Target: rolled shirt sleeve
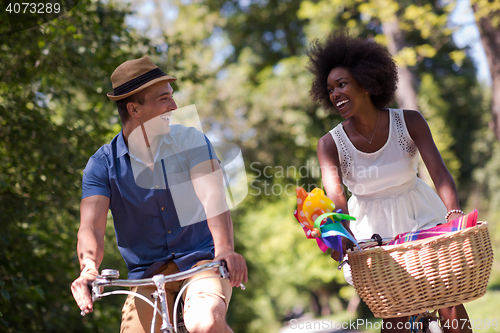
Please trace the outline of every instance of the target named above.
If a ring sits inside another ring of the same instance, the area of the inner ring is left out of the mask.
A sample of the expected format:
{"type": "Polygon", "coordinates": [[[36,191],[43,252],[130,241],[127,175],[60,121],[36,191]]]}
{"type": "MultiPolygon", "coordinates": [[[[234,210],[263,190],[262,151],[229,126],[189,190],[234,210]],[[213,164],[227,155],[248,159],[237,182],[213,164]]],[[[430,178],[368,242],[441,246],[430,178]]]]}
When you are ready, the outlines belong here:
{"type": "Polygon", "coordinates": [[[102,195],[111,198],[111,191],[108,172],[108,168],[106,164],[106,161],[103,155],[102,149],[101,149],[90,158],[84,170],[82,181],[82,199],[95,195],[102,195]]]}

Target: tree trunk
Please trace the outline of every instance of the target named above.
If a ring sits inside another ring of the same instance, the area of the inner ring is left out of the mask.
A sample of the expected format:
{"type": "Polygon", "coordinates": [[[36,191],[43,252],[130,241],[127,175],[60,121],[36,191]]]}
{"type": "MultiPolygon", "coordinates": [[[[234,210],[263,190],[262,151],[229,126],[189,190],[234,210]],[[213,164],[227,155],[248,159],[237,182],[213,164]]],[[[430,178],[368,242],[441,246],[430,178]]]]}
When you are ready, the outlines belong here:
{"type": "Polygon", "coordinates": [[[320,291],[320,295],[319,298],[321,306],[321,315],[323,316],[327,316],[332,314],[331,308],[329,303],[330,299],[330,294],[326,291],[322,290],[324,291],[320,291]]]}
{"type": "Polygon", "coordinates": [[[310,292],[310,307],[316,317],[321,315],[321,306],[320,301],[318,296],[315,292],[311,291],[310,292]]]}
{"type": "MultiPolygon", "coordinates": [[[[398,68],[398,87],[396,91],[396,101],[400,109],[407,109],[420,111],[418,106],[417,93],[414,83],[416,80],[415,76],[407,66],[400,65],[398,68]]],[[[382,25],[383,31],[388,41],[388,50],[393,56],[406,46],[405,37],[404,32],[399,27],[399,22],[395,15],[392,19],[383,22],[382,25]]],[[[418,170],[418,175],[425,183],[432,187],[433,187],[433,182],[428,172],[423,163],[419,163],[418,170]]]]}
{"type": "Polygon", "coordinates": [[[361,301],[360,297],[356,293],[350,300],[347,307],[347,312],[352,315],[355,315],[358,307],[361,301]]]}
{"type": "Polygon", "coordinates": [[[327,316],[332,314],[331,309],[329,304],[330,296],[329,292],[325,290],[318,290],[309,292],[311,296],[310,303],[311,309],[316,316],[327,316]]]}
{"type": "MultiPolygon", "coordinates": [[[[492,116],[491,125],[498,140],[500,141],[500,25],[497,23],[495,27],[491,19],[500,15],[500,11],[488,12],[489,15],[478,18],[478,25],[481,37],[481,41],[485,51],[492,78],[492,97],[491,106],[492,116]]],[[[474,4],[472,7],[475,13],[478,11],[478,5],[474,4]]],[[[488,1],[493,3],[493,0],[488,1]]]]}
{"type": "MultiPolygon", "coordinates": [[[[398,84],[398,88],[396,92],[396,98],[399,108],[418,110],[417,95],[414,85],[415,79],[414,75],[407,66],[398,66],[398,73],[399,79],[398,84]]],[[[388,42],[388,50],[394,57],[405,45],[405,37],[403,32],[399,27],[398,20],[395,18],[392,20],[382,23],[383,30],[388,42]]]]}

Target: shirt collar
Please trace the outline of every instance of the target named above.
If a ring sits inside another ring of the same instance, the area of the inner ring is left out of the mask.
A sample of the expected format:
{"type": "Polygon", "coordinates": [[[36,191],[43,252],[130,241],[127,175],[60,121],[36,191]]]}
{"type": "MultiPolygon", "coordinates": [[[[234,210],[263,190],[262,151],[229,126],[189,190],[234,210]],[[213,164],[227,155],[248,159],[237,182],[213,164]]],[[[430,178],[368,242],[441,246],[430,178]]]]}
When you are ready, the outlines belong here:
{"type": "MultiPolygon", "coordinates": [[[[130,155],[129,149],[125,142],[123,135],[123,130],[120,132],[117,137],[117,156],[118,158],[124,156],[125,154],[129,154],[130,155]]],[[[173,144],[174,142],[172,135],[171,135],[173,128],[172,128],[170,132],[167,134],[163,136],[163,140],[161,141],[160,146],[164,142],[168,144],[173,144]]]]}
{"type": "MultiPolygon", "coordinates": [[[[164,135],[158,146],[156,150],[156,152],[154,152],[154,162],[155,164],[158,159],[158,157],[161,151],[162,151],[162,147],[166,145],[166,147],[171,146],[175,143],[173,139],[170,134],[168,134],[164,135]]],[[[127,148],[127,152],[132,159],[145,165],[145,164],[141,159],[136,156],[127,148]]]]}
{"type": "Polygon", "coordinates": [[[163,142],[167,143],[168,144],[173,144],[174,142],[173,138],[171,134],[175,131],[175,127],[169,126],[171,127],[170,132],[163,136],[163,142]]]}
{"type": "Polygon", "coordinates": [[[117,139],[117,158],[119,158],[130,152],[129,151],[128,147],[125,143],[125,141],[123,135],[123,130],[118,134],[117,139]]]}

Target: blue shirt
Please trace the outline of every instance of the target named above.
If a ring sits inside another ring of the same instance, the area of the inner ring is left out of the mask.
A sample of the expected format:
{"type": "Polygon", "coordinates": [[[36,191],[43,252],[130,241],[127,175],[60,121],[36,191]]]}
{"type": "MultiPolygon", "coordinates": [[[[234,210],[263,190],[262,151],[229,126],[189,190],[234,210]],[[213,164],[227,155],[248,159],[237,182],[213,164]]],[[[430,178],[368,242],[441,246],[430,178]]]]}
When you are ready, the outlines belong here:
{"type": "MultiPolygon", "coordinates": [[[[181,271],[189,269],[197,262],[201,260],[213,259],[214,253],[213,240],[205,218],[198,218],[198,223],[181,226],[175,206],[171,189],[177,179],[189,179],[189,172],[195,165],[208,160],[217,158],[212,146],[206,137],[199,131],[179,125],[172,125],[170,133],[165,135],[160,147],[176,153],[169,153],[155,163],[154,172],[149,168],[144,168],[143,173],[134,175],[131,160],[131,155],[121,132],[108,144],[101,147],[89,160],[84,172],[82,184],[82,199],[94,195],[102,195],[110,198],[110,207],[113,217],[116,236],[119,249],[129,271],[128,277],[132,279],[141,278],[146,270],[154,264],[168,261],[173,259],[181,271]],[[206,145],[193,147],[193,140],[200,139],[202,135],[206,145]],[[148,181],[138,181],[144,178],[148,181]]],[[[192,207],[200,207],[199,199],[192,207]]],[[[132,155],[132,161],[136,165],[137,158],[132,155]]]]}

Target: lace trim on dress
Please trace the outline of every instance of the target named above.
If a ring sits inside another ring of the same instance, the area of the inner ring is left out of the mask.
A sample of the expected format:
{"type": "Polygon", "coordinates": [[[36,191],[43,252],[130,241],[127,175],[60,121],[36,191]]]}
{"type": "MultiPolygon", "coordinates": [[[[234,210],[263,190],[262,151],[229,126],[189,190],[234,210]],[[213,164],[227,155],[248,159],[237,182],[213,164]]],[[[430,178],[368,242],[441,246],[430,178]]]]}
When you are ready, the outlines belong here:
{"type": "Polygon", "coordinates": [[[415,144],[407,139],[405,135],[404,127],[403,122],[399,114],[400,113],[394,112],[396,128],[398,135],[398,142],[402,149],[411,157],[412,157],[416,154],[417,150],[415,144]]]}
{"type": "Polygon", "coordinates": [[[352,158],[348,152],[346,145],[344,141],[341,136],[340,132],[337,127],[333,132],[337,138],[339,143],[340,143],[340,148],[342,151],[343,159],[339,162],[341,162],[341,169],[343,178],[345,178],[350,172],[350,167],[352,162],[352,158]]]}

